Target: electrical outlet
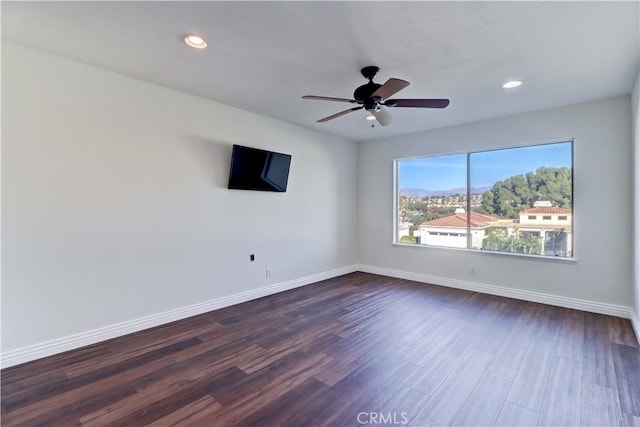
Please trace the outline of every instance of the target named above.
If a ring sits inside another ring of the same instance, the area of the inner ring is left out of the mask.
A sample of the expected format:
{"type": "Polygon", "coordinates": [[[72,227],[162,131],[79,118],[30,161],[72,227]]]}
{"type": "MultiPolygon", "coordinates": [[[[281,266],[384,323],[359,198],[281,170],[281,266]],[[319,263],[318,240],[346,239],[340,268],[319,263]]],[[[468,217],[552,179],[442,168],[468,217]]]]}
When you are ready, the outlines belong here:
{"type": "Polygon", "coordinates": [[[250,254],[250,260],[251,262],[255,261],[255,256],[254,254],[250,254]]]}
{"type": "Polygon", "coordinates": [[[469,275],[475,275],[475,267],[474,265],[470,265],[469,268],[469,275]]]}
{"type": "Polygon", "coordinates": [[[271,278],[271,273],[272,273],[270,268],[267,268],[265,273],[265,277],[267,278],[271,278]]]}

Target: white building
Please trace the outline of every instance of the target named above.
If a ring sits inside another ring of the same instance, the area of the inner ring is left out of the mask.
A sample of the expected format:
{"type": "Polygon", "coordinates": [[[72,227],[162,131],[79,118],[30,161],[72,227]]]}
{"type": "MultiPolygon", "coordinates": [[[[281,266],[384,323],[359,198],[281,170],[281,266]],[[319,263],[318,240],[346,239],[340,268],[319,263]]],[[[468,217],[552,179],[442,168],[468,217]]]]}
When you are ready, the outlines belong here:
{"type": "Polygon", "coordinates": [[[529,209],[524,210],[519,213],[519,231],[522,236],[534,236],[540,238],[543,242],[543,254],[553,256],[571,256],[573,251],[572,244],[572,211],[568,209],[552,206],[551,202],[545,201],[539,201],[534,203],[534,207],[529,209]]]}
{"type": "MultiPolygon", "coordinates": [[[[423,222],[420,226],[420,244],[463,248],[467,248],[467,214],[464,209],[459,208],[454,215],[423,222]]],[[[475,249],[480,249],[485,235],[485,229],[498,220],[497,218],[475,212],[470,212],[470,221],[471,247],[475,249]]]]}
{"type": "Polygon", "coordinates": [[[403,222],[401,222],[398,226],[398,239],[402,238],[400,237],[410,236],[410,229],[411,223],[403,222]]]}

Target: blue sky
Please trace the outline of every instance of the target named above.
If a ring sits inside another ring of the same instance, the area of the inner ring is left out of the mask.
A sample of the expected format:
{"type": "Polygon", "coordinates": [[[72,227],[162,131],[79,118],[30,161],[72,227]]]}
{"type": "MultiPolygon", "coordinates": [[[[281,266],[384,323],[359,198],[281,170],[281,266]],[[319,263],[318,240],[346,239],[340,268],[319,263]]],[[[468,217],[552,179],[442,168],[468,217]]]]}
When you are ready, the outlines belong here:
{"type": "MultiPolygon", "coordinates": [[[[471,187],[490,187],[496,182],[512,176],[527,173],[543,166],[552,167],[571,167],[571,142],[526,147],[483,152],[471,154],[471,187]]],[[[428,190],[445,190],[461,187],[466,187],[466,154],[433,157],[404,160],[398,162],[399,189],[416,188],[428,190]]]]}

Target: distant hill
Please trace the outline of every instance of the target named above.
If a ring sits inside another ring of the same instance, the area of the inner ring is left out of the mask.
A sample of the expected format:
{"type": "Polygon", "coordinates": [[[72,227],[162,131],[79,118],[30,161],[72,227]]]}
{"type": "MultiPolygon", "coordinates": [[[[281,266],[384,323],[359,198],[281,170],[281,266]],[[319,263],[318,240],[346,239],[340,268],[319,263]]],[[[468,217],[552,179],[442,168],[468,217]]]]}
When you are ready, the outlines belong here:
{"type": "MultiPolygon", "coordinates": [[[[461,194],[461,195],[466,193],[466,188],[462,187],[460,188],[456,188],[445,190],[429,190],[414,188],[401,189],[400,194],[404,196],[414,198],[418,198],[436,196],[449,196],[454,195],[457,193],[461,194]]],[[[485,187],[471,188],[471,194],[482,194],[493,187],[485,187]]]]}

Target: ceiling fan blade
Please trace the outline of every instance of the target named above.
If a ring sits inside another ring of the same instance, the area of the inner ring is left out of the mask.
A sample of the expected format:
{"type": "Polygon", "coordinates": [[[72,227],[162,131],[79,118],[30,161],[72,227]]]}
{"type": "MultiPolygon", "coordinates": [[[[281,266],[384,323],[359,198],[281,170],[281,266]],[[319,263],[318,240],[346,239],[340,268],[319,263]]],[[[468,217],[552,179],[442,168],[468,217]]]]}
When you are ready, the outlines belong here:
{"type": "Polygon", "coordinates": [[[347,114],[351,112],[359,110],[365,107],[361,106],[358,106],[360,107],[356,107],[342,111],[338,113],[331,115],[317,121],[318,122],[326,122],[330,120],[334,119],[347,114]]]}
{"type": "Polygon", "coordinates": [[[450,102],[449,99],[389,99],[383,104],[389,107],[402,107],[425,108],[444,108],[448,106],[450,102]]]}
{"type": "Polygon", "coordinates": [[[409,85],[410,83],[406,81],[399,79],[394,78],[390,78],[370,96],[373,97],[379,97],[384,100],[385,100],[392,96],[409,85]]]}
{"type": "Polygon", "coordinates": [[[341,102],[358,103],[358,101],[351,99],[342,98],[330,97],[320,96],[310,95],[306,95],[301,97],[304,99],[312,99],[317,100],[334,101],[341,102]]]}
{"type": "Polygon", "coordinates": [[[393,121],[393,117],[382,107],[378,107],[378,111],[373,111],[372,113],[381,126],[386,126],[392,123],[393,121]]]}

